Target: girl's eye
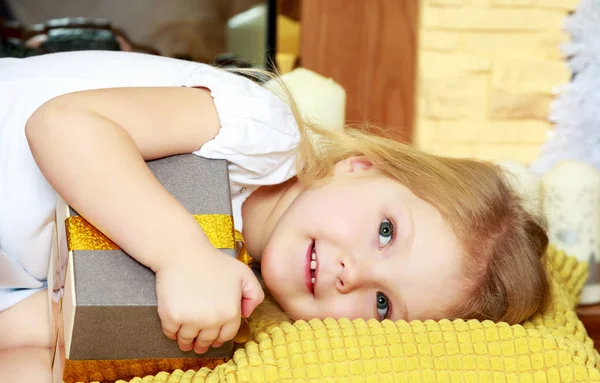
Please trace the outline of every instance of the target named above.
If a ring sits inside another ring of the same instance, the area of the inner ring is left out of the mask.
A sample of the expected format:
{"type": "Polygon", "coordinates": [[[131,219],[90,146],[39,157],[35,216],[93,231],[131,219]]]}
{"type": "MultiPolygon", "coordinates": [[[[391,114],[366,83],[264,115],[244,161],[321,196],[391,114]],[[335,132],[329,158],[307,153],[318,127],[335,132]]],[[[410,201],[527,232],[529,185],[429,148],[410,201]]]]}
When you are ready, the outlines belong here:
{"type": "Polygon", "coordinates": [[[389,301],[387,297],[382,293],[381,292],[377,292],[377,312],[380,319],[381,320],[387,319],[388,318],[389,310],[389,301]]]}
{"type": "Polygon", "coordinates": [[[382,248],[388,245],[393,238],[394,232],[394,227],[392,223],[387,219],[383,219],[383,220],[380,225],[379,230],[379,238],[380,248],[382,248]]]}

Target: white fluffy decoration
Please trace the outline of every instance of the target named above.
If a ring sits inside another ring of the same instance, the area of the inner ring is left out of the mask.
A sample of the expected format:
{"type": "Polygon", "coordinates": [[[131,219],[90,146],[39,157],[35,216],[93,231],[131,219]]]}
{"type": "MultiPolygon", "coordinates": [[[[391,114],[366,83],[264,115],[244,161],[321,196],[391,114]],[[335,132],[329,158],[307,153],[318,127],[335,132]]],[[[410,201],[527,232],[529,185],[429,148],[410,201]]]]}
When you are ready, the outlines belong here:
{"type": "Polygon", "coordinates": [[[553,130],[549,132],[548,139],[543,148],[539,159],[532,165],[531,169],[534,173],[542,174],[552,169],[556,162],[563,160],[578,160],[586,162],[600,169],[600,0],[582,0],[576,11],[566,19],[565,28],[571,35],[571,40],[562,47],[573,75],[572,81],[560,89],[560,93],[552,104],[549,119],[555,126],[553,130]]]}

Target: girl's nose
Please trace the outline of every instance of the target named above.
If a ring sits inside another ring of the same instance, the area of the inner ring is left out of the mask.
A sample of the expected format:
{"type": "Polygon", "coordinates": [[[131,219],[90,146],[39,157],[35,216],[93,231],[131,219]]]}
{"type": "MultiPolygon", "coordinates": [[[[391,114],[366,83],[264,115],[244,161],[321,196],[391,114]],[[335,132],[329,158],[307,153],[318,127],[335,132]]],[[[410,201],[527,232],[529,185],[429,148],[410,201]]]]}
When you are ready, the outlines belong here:
{"type": "Polygon", "coordinates": [[[339,292],[345,294],[350,292],[356,289],[372,283],[374,277],[372,267],[366,260],[358,261],[353,257],[346,257],[338,260],[338,273],[336,283],[336,287],[339,292]]]}

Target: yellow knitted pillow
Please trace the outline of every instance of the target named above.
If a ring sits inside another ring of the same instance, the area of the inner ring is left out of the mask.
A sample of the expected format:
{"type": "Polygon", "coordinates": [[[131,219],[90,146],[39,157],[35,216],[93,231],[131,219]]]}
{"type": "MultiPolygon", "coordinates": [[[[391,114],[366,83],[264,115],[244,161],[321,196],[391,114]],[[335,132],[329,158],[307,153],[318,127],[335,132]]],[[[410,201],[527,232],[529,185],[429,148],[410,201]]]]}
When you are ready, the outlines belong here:
{"type": "Polygon", "coordinates": [[[233,359],[212,369],[204,368],[197,371],[179,371],[132,379],[131,383],[144,382],[331,382],[580,382],[600,381],[598,366],[600,358],[574,310],[582,287],[587,275],[587,265],[550,248],[549,256],[554,295],[554,305],[549,311],[522,324],[510,326],[505,323],[455,320],[398,322],[369,320],[324,320],[298,321],[292,324],[286,322],[258,334],[242,348],[235,352],[233,359]]]}

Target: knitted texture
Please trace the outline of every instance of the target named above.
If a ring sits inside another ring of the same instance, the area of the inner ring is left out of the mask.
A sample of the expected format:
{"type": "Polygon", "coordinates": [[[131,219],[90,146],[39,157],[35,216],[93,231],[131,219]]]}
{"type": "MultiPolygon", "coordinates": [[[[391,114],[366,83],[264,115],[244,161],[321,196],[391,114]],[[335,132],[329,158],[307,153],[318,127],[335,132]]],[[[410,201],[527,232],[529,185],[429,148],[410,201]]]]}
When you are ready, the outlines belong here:
{"type": "Polygon", "coordinates": [[[187,382],[225,383],[244,382],[511,382],[600,382],[598,363],[600,356],[575,313],[578,297],[587,276],[587,265],[552,248],[549,251],[549,269],[553,286],[553,307],[520,325],[471,320],[413,321],[409,323],[405,321],[324,320],[298,321],[292,324],[285,322],[258,333],[242,348],[237,350],[232,359],[212,369],[166,372],[151,376],[132,379],[129,383],[187,382]]]}

